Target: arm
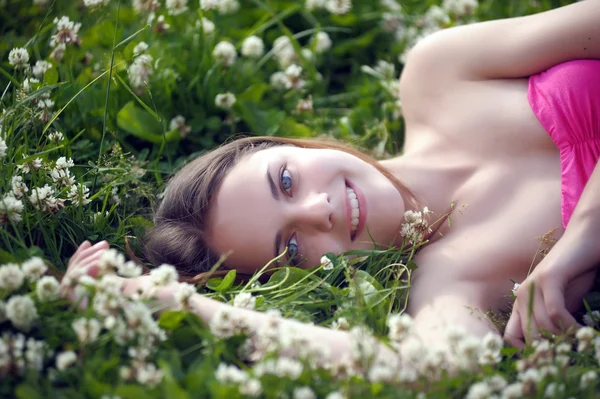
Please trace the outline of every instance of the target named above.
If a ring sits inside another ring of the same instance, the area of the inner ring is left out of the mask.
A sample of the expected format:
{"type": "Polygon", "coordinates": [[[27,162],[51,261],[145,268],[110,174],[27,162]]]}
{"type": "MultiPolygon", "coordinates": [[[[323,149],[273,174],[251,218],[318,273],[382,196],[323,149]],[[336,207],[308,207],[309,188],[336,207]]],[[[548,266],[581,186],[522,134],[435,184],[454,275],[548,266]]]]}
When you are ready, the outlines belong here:
{"type": "Polygon", "coordinates": [[[598,242],[600,235],[600,201],[598,197],[600,190],[600,163],[598,161],[562,237],[517,290],[517,297],[505,333],[505,338],[515,345],[520,345],[523,339],[537,336],[541,331],[545,330],[558,335],[562,330],[578,325],[571,313],[581,308],[583,296],[592,288],[597,269],[600,264],[600,246],[598,242]],[[533,313],[529,312],[529,295],[533,295],[533,313]]]}
{"type": "Polygon", "coordinates": [[[557,64],[574,59],[600,59],[600,0],[586,0],[574,4],[534,15],[479,23],[442,30],[423,39],[410,52],[400,79],[400,92],[405,116],[412,121],[419,122],[427,121],[432,111],[432,104],[444,104],[443,98],[451,96],[457,82],[468,80],[479,80],[526,77],[543,71],[557,64]]]}
{"type": "Polygon", "coordinates": [[[415,58],[423,57],[427,61],[435,61],[441,70],[436,72],[458,76],[468,79],[486,79],[526,77],[538,73],[563,62],[576,59],[600,59],[600,0],[585,0],[567,6],[528,16],[483,22],[440,31],[423,40],[415,50],[415,58]]]}
{"type": "MultiPolygon", "coordinates": [[[[452,359],[452,354],[444,333],[449,325],[460,325],[471,335],[482,336],[494,329],[483,315],[466,306],[466,302],[461,295],[447,291],[444,295],[437,296],[432,300],[425,303],[416,311],[411,336],[395,348],[401,353],[400,357],[389,347],[377,341],[374,362],[386,364],[397,361],[399,367],[416,367],[412,362],[423,360],[415,357],[415,343],[419,344],[418,348],[427,348],[436,347],[452,359]]],[[[302,337],[310,337],[310,341],[318,343],[328,349],[329,361],[351,359],[353,352],[353,340],[350,333],[307,324],[289,319],[281,319],[279,322],[280,328],[287,329],[291,328],[302,337]]],[[[188,303],[189,309],[208,324],[222,311],[226,310],[232,318],[243,319],[252,331],[260,333],[262,326],[268,325],[270,316],[264,313],[234,307],[208,298],[196,293],[190,299],[188,303]]],[[[108,249],[108,244],[104,242],[92,246],[87,242],[82,245],[71,259],[63,284],[72,287],[70,280],[85,273],[94,276],[98,261],[103,253],[108,249]]],[[[157,300],[162,304],[162,308],[179,307],[174,295],[179,288],[176,282],[153,291],[157,300]]],[[[127,295],[132,295],[144,289],[151,283],[148,275],[139,277],[126,279],[122,291],[127,295]]],[[[283,352],[287,356],[295,356],[294,348],[288,348],[283,352]]],[[[79,298],[71,297],[74,302],[79,298]]],[[[69,295],[65,289],[64,294],[69,295]]]]}

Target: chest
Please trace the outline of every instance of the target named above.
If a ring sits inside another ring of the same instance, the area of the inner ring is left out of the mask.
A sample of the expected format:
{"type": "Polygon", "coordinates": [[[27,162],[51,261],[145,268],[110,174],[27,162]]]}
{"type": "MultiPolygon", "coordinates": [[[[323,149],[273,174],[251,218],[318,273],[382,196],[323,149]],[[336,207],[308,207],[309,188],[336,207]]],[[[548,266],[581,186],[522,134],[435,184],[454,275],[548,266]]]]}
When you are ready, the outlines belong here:
{"type": "MultiPolygon", "coordinates": [[[[420,252],[415,260],[419,266],[413,276],[413,291],[435,292],[450,282],[466,282],[481,293],[483,301],[492,308],[502,308],[508,301],[508,294],[514,283],[523,281],[529,270],[539,262],[541,255],[563,232],[561,217],[561,177],[559,152],[532,112],[528,102],[526,81],[517,80],[501,85],[491,82],[467,88],[457,94],[459,104],[472,106],[469,113],[466,108],[452,106],[454,118],[446,117],[443,111],[435,122],[437,132],[442,132],[431,138],[432,148],[442,145],[445,149],[444,159],[458,158],[471,164],[473,172],[468,178],[457,178],[449,173],[444,179],[456,182],[453,194],[456,206],[451,218],[452,224],[442,229],[443,237],[420,252]]],[[[430,163],[439,159],[431,151],[430,163]]]]}

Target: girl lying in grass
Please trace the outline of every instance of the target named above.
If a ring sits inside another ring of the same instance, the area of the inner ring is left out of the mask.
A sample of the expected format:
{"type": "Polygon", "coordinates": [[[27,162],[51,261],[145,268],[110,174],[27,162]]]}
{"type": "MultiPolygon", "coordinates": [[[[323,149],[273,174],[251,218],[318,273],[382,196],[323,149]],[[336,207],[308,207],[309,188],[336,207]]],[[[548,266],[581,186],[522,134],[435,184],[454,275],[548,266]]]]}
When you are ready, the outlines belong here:
{"type": "MultiPolygon", "coordinates": [[[[600,189],[600,24],[600,0],[588,0],[532,16],[480,23],[441,31],[423,40],[410,53],[399,83],[406,126],[406,139],[403,156],[378,162],[363,154],[339,146],[317,142],[258,137],[235,140],[191,162],[171,180],[146,243],[147,255],[155,264],[172,263],[182,276],[190,277],[208,271],[222,255],[228,254],[223,266],[250,275],[286,250],[281,262],[303,267],[317,266],[324,254],[428,242],[413,258],[419,267],[413,274],[407,313],[414,317],[413,334],[421,340],[440,342],[440,329],[455,323],[478,337],[497,330],[484,314],[486,310],[507,311],[512,301],[508,295],[515,282],[521,282],[504,336],[512,345],[546,331],[556,335],[577,323],[571,314],[582,305],[582,297],[592,286],[600,256],[600,204],[595,196],[600,189]],[[452,216],[452,222],[401,230],[405,216],[414,217],[425,207],[443,216],[454,201],[461,212],[452,216]],[[540,247],[537,236],[547,242],[559,240],[543,259],[536,258],[540,247]]],[[[104,241],[93,246],[84,242],[71,260],[67,278],[85,270],[93,276],[99,259],[108,248],[104,241]]],[[[348,333],[299,324],[299,329],[339,354],[349,351],[348,333]]],[[[227,306],[195,293],[190,300],[191,309],[207,322],[227,306]]],[[[245,318],[254,330],[266,322],[267,315],[237,308],[229,310],[232,315],[245,318]]],[[[125,292],[133,293],[148,286],[148,277],[125,280],[125,292]]],[[[175,284],[155,292],[167,305],[174,302],[175,284]]],[[[385,356],[388,349],[381,347],[380,355],[385,356]]]]}

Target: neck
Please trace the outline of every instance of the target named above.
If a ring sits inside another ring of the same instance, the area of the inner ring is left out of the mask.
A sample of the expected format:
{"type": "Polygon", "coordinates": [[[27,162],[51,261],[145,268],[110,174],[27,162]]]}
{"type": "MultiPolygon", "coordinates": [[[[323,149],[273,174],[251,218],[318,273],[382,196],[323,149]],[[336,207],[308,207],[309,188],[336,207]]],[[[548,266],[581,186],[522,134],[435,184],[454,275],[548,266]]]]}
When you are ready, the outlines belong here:
{"type": "MultiPolygon", "coordinates": [[[[470,172],[464,165],[455,165],[427,163],[425,157],[404,155],[393,159],[382,161],[381,165],[385,167],[409,189],[420,204],[421,208],[426,207],[434,213],[430,218],[430,224],[448,214],[451,210],[452,203],[457,200],[456,196],[458,187],[470,172]]],[[[435,241],[440,234],[434,234],[429,241],[435,241]]],[[[412,209],[412,205],[406,204],[406,210],[421,210],[419,209],[412,209]]],[[[441,222],[431,227],[437,229],[444,222],[441,222]]]]}

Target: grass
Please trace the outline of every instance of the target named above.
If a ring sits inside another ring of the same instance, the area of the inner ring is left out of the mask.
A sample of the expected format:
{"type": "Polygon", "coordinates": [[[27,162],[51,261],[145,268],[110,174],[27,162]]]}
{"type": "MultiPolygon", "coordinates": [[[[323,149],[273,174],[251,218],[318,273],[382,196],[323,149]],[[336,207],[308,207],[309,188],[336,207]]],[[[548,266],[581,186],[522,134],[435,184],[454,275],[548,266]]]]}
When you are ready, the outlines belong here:
{"type": "MultiPolygon", "coordinates": [[[[138,255],[145,230],[152,225],[152,212],[169,176],[188,161],[241,132],[300,137],[325,135],[357,145],[379,157],[391,156],[401,150],[404,124],[393,88],[402,67],[402,57],[422,33],[463,23],[528,14],[564,5],[568,1],[508,2],[481,1],[472,15],[449,15],[447,19],[430,21],[426,17],[437,1],[403,1],[401,11],[379,2],[354,1],[352,9],[340,16],[321,8],[309,10],[303,1],[243,1],[241,9],[230,14],[201,9],[192,1],[184,13],[170,12],[163,1],[153,15],[148,9],[135,10],[134,2],[114,1],[91,8],[80,2],[47,1],[43,4],[12,0],[0,3],[0,109],[0,138],[7,148],[0,147],[0,205],[12,199],[10,211],[0,211],[0,270],[0,326],[4,334],[0,344],[0,395],[8,397],[239,397],[256,393],[256,379],[263,397],[311,397],[306,387],[318,398],[337,392],[346,397],[448,397],[490,397],[492,391],[507,397],[510,389],[521,389],[521,396],[540,397],[554,388],[556,397],[593,397],[598,385],[591,374],[600,359],[598,340],[569,336],[556,338],[550,346],[529,347],[521,356],[512,348],[502,348],[497,361],[454,372],[449,365],[431,360],[415,367],[423,372],[411,381],[402,370],[379,368],[365,355],[345,371],[319,366],[309,357],[298,359],[299,365],[279,365],[278,371],[264,372],[266,361],[280,361],[276,351],[258,362],[249,362],[242,354],[246,334],[218,337],[194,315],[184,311],[166,311],[139,330],[126,313],[141,302],[121,298],[114,316],[135,333],[123,341],[92,300],[82,311],[52,294],[52,282],[27,277],[15,288],[6,288],[8,264],[23,270],[28,259],[40,257],[52,275],[60,276],[76,247],[85,240],[105,240],[124,253],[128,244],[138,255]],[[293,63],[302,67],[302,89],[281,89],[271,77],[293,63]],[[102,324],[94,342],[83,342],[72,324],[84,317],[102,324]],[[212,51],[221,40],[233,43],[238,57],[230,67],[218,62],[212,51]],[[243,40],[252,34],[263,38],[266,50],[254,58],[243,55],[243,40]],[[9,55],[13,48],[26,48],[29,68],[16,68],[9,55]],[[231,109],[214,104],[216,95],[231,92],[237,99],[231,109]],[[133,52],[142,41],[153,61],[133,67],[140,55],[133,52]],[[21,303],[21,317],[31,316],[29,328],[15,326],[14,304],[21,303]],[[333,47],[318,53],[317,32],[327,32],[333,47]],[[291,42],[286,52],[273,51],[273,42],[284,35],[291,42]],[[49,43],[55,34],[59,41],[68,36],[63,53],[49,43]],[[514,388],[506,388],[488,378],[500,374],[514,388]],[[152,343],[148,357],[132,354],[131,349],[143,348],[152,343]],[[300,375],[280,375],[284,368],[301,367],[300,375]],[[310,99],[313,108],[298,109],[298,102],[310,99]],[[55,18],[69,17],[60,33],[55,18]],[[170,123],[177,115],[185,118],[182,126],[170,123]],[[35,307],[36,318],[26,306],[29,297],[35,307]],[[50,296],[38,293],[47,282],[50,296]],[[224,368],[227,363],[243,371],[237,372],[224,368]],[[71,158],[73,167],[60,167],[71,158]],[[51,62],[43,68],[36,61],[51,62]],[[68,362],[71,350],[76,360],[68,362]]],[[[197,289],[206,296],[229,303],[251,293],[257,310],[277,309],[283,316],[323,326],[345,328],[363,327],[387,343],[393,342],[388,317],[405,311],[415,250],[409,248],[351,253],[353,259],[329,254],[332,270],[283,268],[260,274],[243,283],[232,273],[203,282],[197,289]]],[[[588,295],[588,313],[600,308],[596,292],[588,295]]],[[[101,286],[88,286],[94,299],[106,294],[101,286]]],[[[502,328],[503,315],[488,315],[502,328]]]]}

